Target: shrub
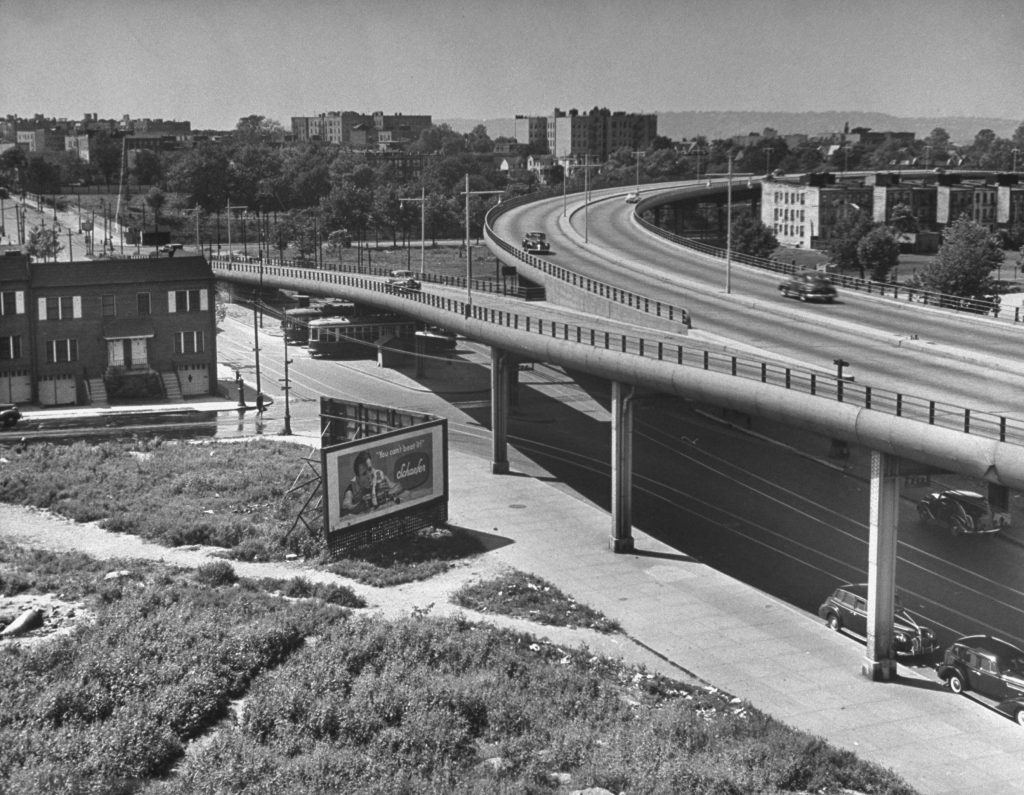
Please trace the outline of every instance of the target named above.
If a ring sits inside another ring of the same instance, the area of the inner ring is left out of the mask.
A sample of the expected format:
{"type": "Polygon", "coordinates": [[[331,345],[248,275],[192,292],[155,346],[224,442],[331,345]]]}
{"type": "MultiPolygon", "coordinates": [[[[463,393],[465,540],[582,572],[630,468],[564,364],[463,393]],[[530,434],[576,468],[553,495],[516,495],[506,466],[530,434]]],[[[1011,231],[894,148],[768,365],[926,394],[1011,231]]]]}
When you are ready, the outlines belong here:
{"type": "Polygon", "coordinates": [[[213,561],[197,568],[194,573],[194,578],[197,582],[213,587],[235,584],[239,579],[230,563],[223,561],[213,561]]]}

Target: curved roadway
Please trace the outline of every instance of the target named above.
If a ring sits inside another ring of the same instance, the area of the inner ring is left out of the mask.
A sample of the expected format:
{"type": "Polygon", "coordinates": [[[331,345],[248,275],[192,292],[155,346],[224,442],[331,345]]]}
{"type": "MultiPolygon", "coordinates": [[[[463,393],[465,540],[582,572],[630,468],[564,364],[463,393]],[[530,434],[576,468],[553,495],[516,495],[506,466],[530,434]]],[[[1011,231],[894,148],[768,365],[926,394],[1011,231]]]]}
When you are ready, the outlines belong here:
{"type": "MultiPolygon", "coordinates": [[[[529,204],[498,217],[493,226],[498,237],[516,243],[526,230],[546,231],[552,243],[551,261],[639,294],[688,308],[694,317],[692,336],[709,342],[720,341],[739,352],[756,351],[759,356],[835,373],[834,359],[841,358],[850,363],[844,374],[870,386],[1017,418],[1024,417],[1019,395],[1024,369],[1015,350],[1022,340],[1020,329],[1005,320],[973,316],[842,290],[835,304],[809,305],[778,296],[779,275],[732,262],[730,270],[731,293],[726,294],[726,263],[673,244],[643,229],[633,217],[634,206],[624,203],[622,188],[592,193],[592,202],[585,212],[579,198],[566,201],[560,197],[529,204]]],[[[680,186],[644,188],[644,197],[680,186]]]]}

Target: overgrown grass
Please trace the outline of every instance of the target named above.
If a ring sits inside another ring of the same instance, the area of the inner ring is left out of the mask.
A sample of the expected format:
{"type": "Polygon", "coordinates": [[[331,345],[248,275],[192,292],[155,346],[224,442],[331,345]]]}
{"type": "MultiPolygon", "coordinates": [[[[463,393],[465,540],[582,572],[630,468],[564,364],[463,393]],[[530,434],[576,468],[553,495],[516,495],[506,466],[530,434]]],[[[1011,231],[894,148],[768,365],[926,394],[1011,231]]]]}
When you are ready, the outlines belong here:
{"type": "Polygon", "coordinates": [[[130,533],[169,546],[201,544],[222,547],[228,556],[242,560],[278,560],[290,552],[316,559],[323,551],[318,515],[310,517],[311,531],[302,522],[288,535],[305,495],[285,495],[301,468],[305,447],[261,440],[237,444],[167,442],[157,439],[65,444],[33,443],[22,452],[10,451],[0,469],[0,494],[4,501],[44,508],[79,522],[96,521],[109,531],[130,533]]]}
{"type": "Polygon", "coordinates": [[[580,604],[543,579],[524,572],[512,571],[493,579],[464,586],[452,596],[452,601],[461,606],[478,611],[503,614],[548,625],[591,629],[606,633],[619,632],[621,628],[618,623],[586,605],[580,604]]]}
{"type": "Polygon", "coordinates": [[[122,562],[99,564],[84,555],[42,554],[0,542],[0,573],[22,593],[59,587],[84,596],[96,622],[34,646],[0,645],[0,791],[24,793],[194,792],[541,793],[600,786],[633,793],[857,792],[902,795],[913,791],[893,774],[785,726],[720,691],[683,684],[582,651],[560,648],[526,635],[455,619],[414,617],[395,622],[359,617],[331,603],[340,593],[297,578],[287,581],[239,579],[224,560],[185,573],[156,563],[127,563],[128,574],[107,582],[103,573],[122,562]],[[230,701],[241,699],[239,721],[225,724],[230,701]],[[204,742],[185,754],[188,742],[209,733],[204,742]]]}
{"type": "Polygon", "coordinates": [[[345,557],[326,566],[328,570],[340,576],[377,587],[386,587],[412,581],[424,580],[450,569],[455,561],[483,553],[486,549],[475,535],[458,529],[432,528],[391,541],[349,553],[345,557]]]}

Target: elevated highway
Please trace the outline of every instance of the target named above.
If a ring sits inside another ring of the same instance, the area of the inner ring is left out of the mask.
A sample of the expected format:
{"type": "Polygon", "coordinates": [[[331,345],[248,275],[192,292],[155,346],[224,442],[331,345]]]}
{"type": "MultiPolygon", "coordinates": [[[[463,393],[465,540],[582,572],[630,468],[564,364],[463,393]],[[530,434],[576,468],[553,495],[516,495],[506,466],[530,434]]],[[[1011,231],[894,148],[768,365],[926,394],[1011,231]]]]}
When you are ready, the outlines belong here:
{"type": "MultiPolygon", "coordinates": [[[[216,276],[229,281],[345,297],[449,328],[492,347],[492,429],[494,471],[504,471],[508,380],[516,360],[545,361],[612,381],[613,549],[631,549],[630,522],[632,400],[642,392],[673,395],[773,420],[869,448],[873,452],[869,584],[873,614],[864,673],[885,680],[895,669],[891,635],[899,481],[909,462],[976,477],[1002,487],[1024,490],[1024,425],[1018,398],[1021,371],[1010,353],[1018,333],[1012,324],[993,319],[966,318],[937,309],[846,292],[839,304],[811,308],[776,297],[777,276],[731,264],[731,279],[725,279],[723,262],[669,244],[638,224],[621,190],[596,192],[587,205],[578,197],[553,197],[518,205],[511,201],[492,211],[485,234],[489,248],[499,260],[545,288],[550,301],[540,304],[427,283],[420,293],[394,293],[381,278],[276,265],[213,261],[216,276]],[[533,229],[548,233],[553,252],[543,257],[527,254],[518,247],[523,233],[533,229]],[[855,380],[839,376],[834,361],[848,361],[855,380]]],[[[657,187],[657,192],[683,189],[687,186],[657,187]]]]}

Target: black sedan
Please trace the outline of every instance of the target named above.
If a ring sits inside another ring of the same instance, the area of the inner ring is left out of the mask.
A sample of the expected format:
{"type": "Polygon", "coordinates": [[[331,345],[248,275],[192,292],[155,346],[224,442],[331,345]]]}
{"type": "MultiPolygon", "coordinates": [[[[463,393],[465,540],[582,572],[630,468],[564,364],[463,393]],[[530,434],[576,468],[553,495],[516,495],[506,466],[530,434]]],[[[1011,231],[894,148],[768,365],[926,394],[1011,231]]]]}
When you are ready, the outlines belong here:
{"type": "Polygon", "coordinates": [[[802,301],[821,301],[829,303],[833,302],[837,296],[837,290],[828,277],[816,271],[793,273],[787,280],[778,285],[778,290],[783,297],[795,297],[802,301]]]}
{"type": "MultiPolygon", "coordinates": [[[[863,637],[867,636],[868,585],[864,583],[855,584],[851,583],[837,587],[826,599],[818,610],[819,616],[824,619],[829,627],[836,631],[844,630],[863,637]]],[[[893,647],[897,654],[916,656],[926,654],[938,648],[934,633],[930,628],[921,625],[902,605],[897,595],[893,620],[893,647]]]]}
{"type": "Polygon", "coordinates": [[[997,521],[993,515],[988,502],[980,493],[967,490],[945,490],[927,494],[918,504],[917,509],[922,524],[945,528],[955,536],[960,534],[983,535],[997,533],[1003,525],[1002,521],[997,521]]]}
{"type": "Polygon", "coordinates": [[[16,425],[18,421],[23,417],[16,404],[10,403],[0,403],[0,427],[6,428],[10,428],[16,425]]]}

